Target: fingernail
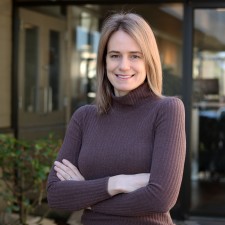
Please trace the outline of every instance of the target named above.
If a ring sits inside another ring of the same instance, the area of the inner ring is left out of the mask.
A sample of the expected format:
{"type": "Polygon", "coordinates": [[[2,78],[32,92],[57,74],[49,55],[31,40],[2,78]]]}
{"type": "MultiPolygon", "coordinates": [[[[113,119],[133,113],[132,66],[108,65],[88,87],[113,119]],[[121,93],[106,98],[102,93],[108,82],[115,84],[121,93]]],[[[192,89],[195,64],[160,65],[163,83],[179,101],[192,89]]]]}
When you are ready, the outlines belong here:
{"type": "Polygon", "coordinates": [[[67,160],[65,159],[61,160],[64,162],[67,162],[67,160]]]}

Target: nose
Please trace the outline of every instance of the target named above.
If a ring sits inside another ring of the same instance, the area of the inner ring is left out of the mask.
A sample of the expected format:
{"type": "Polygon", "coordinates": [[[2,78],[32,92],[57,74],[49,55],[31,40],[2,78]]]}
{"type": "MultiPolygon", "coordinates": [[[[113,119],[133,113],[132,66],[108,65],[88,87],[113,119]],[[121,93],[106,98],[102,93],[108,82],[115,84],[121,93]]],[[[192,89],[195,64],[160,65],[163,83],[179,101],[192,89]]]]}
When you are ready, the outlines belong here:
{"type": "Polygon", "coordinates": [[[119,69],[122,71],[126,71],[130,69],[130,64],[129,59],[125,58],[127,57],[122,57],[121,61],[120,62],[119,69]]]}

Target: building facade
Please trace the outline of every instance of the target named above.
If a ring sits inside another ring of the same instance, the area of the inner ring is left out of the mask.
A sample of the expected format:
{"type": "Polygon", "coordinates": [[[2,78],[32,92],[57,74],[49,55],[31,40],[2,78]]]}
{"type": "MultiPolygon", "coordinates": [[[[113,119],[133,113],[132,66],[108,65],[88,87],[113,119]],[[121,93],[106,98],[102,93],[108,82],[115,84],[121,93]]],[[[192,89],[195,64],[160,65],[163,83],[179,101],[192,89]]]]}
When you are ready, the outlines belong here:
{"type": "Polygon", "coordinates": [[[170,215],[175,218],[185,218],[197,216],[206,217],[215,217],[219,220],[225,220],[225,108],[225,2],[216,0],[206,1],[196,0],[190,1],[146,0],[134,1],[86,0],[28,0],[0,0],[0,7],[0,103],[0,133],[7,133],[21,139],[32,139],[45,136],[51,131],[63,138],[72,113],[78,108],[83,105],[92,103],[95,97],[96,79],[96,58],[101,25],[105,18],[112,13],[118,11],[129,11],[137,13],[144,17],[152,28],[157,41],[163,69],[163,94],[167,96],[176,96],[184,102],[186,115],[186,125],[187,151],[183,179],[179,198],[170,215]]]}

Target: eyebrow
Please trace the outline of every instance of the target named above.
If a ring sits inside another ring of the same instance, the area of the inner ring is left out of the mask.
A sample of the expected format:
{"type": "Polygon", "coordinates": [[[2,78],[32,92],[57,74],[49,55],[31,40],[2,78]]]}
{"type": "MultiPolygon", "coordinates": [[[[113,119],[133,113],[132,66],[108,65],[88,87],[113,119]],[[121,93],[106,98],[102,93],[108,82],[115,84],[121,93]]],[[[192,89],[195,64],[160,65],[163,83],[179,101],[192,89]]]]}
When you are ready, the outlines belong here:
{"type": "MultiPolygon", "coordinates": [[[[113,53],[121,53],[119,51],[111,50],[113,51],[109,51],[108,54],[113,53]]],[[[141,52],[137,51],[130,51],[129,53],[142,54],[141,52]]]]}

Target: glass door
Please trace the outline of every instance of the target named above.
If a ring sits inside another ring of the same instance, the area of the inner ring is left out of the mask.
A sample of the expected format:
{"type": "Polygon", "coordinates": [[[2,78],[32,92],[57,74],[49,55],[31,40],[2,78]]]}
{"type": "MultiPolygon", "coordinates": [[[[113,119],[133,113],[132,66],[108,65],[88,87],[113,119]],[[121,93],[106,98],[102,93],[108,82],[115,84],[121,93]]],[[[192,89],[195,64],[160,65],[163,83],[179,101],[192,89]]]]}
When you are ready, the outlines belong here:
{"type": "Polygon", "coordinates": [[[193,89],[192,128],[192,158],[191,185],[192,189],[191,208],[192,212],[199,215],[216,216],[225,216],[225,9],[196,9],[194,12],[194,35],[193,58],[193,89]]]}
{"type": "Polygon", "coordinates": [[[52,17],[25,9],[20,9],[19,13],[21,24],[20,22],[19,45],[19,107],[19,138],[26,139],[30,139],[47,136],[49,132],[53,132],[62,137],[64,136],[65,128],[65,114],[66,106],[63,105],[65,93],[65,55],[65,34],[66,24],[64,20],[52,17]]]}

